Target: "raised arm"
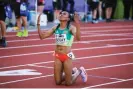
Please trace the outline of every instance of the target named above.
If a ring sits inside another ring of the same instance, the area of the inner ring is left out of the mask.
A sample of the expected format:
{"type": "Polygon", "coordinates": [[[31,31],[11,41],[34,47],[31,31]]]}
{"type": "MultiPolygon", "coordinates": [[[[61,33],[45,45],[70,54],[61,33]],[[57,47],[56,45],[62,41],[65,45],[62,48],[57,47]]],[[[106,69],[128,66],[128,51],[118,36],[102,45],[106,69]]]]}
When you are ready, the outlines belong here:
{"type": "Polygon", "coordinates": [[[40,39],[44,39],[51,36],[52,35],[53,35],[55,28],[54,26],[52,29],[51,29],[47,31],[43,32],[41,31],[40,26],[40,18],[41,14],[39,14],[37,22],[37,26],[38,32],[40,39]]]}
{"type": "Polygon", "coordinates": [[[80,23],[79,22],[81,22],[79,21],[79,17],[77,13],[75,13],[75,15],[74,15],[74,21],[76,22],[74,23],[75,27],[72,27],[72,30],[71,30],[73,35],[74,35],[78,41],[80,41],[81,37],[80,37],[80,23]],[[76,27],[76,28],[75,28],[76,27]]]}

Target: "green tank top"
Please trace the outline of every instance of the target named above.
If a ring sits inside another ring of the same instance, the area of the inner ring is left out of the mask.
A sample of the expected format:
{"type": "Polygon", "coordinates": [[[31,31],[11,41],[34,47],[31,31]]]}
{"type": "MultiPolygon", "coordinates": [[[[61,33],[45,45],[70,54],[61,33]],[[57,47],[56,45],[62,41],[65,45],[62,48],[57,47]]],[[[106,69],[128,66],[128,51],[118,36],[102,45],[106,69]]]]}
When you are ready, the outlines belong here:
{"type": "Polygon", "coordinates": [[[72,46],[72,42],[73,44],[74,37],[70,31],[69,28],[65,27],[67,28],[63,29],[57,28],[55,31],[55,37],[56,45],[68,46],[72,46]]]}

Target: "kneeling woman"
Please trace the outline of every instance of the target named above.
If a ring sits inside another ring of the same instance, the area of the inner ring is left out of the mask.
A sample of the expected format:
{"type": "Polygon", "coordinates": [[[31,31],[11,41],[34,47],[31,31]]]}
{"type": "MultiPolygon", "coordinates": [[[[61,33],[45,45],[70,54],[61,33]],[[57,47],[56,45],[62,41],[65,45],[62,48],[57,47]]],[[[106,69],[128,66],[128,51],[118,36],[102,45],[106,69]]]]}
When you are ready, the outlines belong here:
{"type": "Polygon", "coordinates": [[[70,25],[70,14],[68,12],[64,11],[62,11],[61,13],[60,11],[59,19],[60,23],[59,25],[54,27],[46,32],[41,32],[40,27],[40,18],[41,14],[39,15],[37,23],[39,36],[40,36],[40,39],[44,39],[53,35],[54,34],[55,34],[56,46],[54,56],[55,56],[54,69],[54,76],[56,84],[59,85],[63,83],[64,81],[65,85],[70,85],[74,83],[79,75],[81,75],[82,78],[85,83],[87,80],[87,74],[84,68],[82,67],[80,67],[79,71],[77,68],[73,68],[72,70],[72,61],[74,58],[74,56],[72,52],[71,51],[71,47],[75,36],[78,41],[80,40],[80,29],[79,18],[77,14],[75,13],[74,17],[75,25],[76,26],[70,25]]]}

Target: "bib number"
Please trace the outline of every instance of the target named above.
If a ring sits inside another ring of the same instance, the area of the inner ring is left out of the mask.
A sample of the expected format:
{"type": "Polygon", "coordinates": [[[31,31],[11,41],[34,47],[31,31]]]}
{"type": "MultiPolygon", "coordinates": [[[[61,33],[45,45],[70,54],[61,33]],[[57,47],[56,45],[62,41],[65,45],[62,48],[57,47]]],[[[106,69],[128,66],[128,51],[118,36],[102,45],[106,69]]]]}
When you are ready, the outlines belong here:
{"type": "Polygon", "coordinates": [[[73,60],[75,60],[75,56],[74,56],[73,52],[71,52],[66,55],[73,60]]]}
{"type": "Polygon", "coordinates": [[[66,42],[66,34],[56,34],[56,43],[58,44],[62,44],[66,42]]]}

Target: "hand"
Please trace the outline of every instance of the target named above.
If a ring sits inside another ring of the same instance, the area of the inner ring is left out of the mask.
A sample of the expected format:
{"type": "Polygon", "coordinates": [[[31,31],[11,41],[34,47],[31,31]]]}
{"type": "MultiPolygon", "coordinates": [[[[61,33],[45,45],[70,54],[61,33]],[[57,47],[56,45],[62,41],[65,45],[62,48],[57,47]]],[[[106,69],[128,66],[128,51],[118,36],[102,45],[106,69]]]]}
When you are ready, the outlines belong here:
{"type": "Polygon", "coordinates": [[[43,14],[41,13],[40,13],[37,20],[37,25],[40,25],[40,16],[43,14]]]}
{"type": "Polygon", "coordinates": [[[79,23],[80,22],[78,13],[75,12],[74,15],[74,19],[75,23],[79,23]]]}

